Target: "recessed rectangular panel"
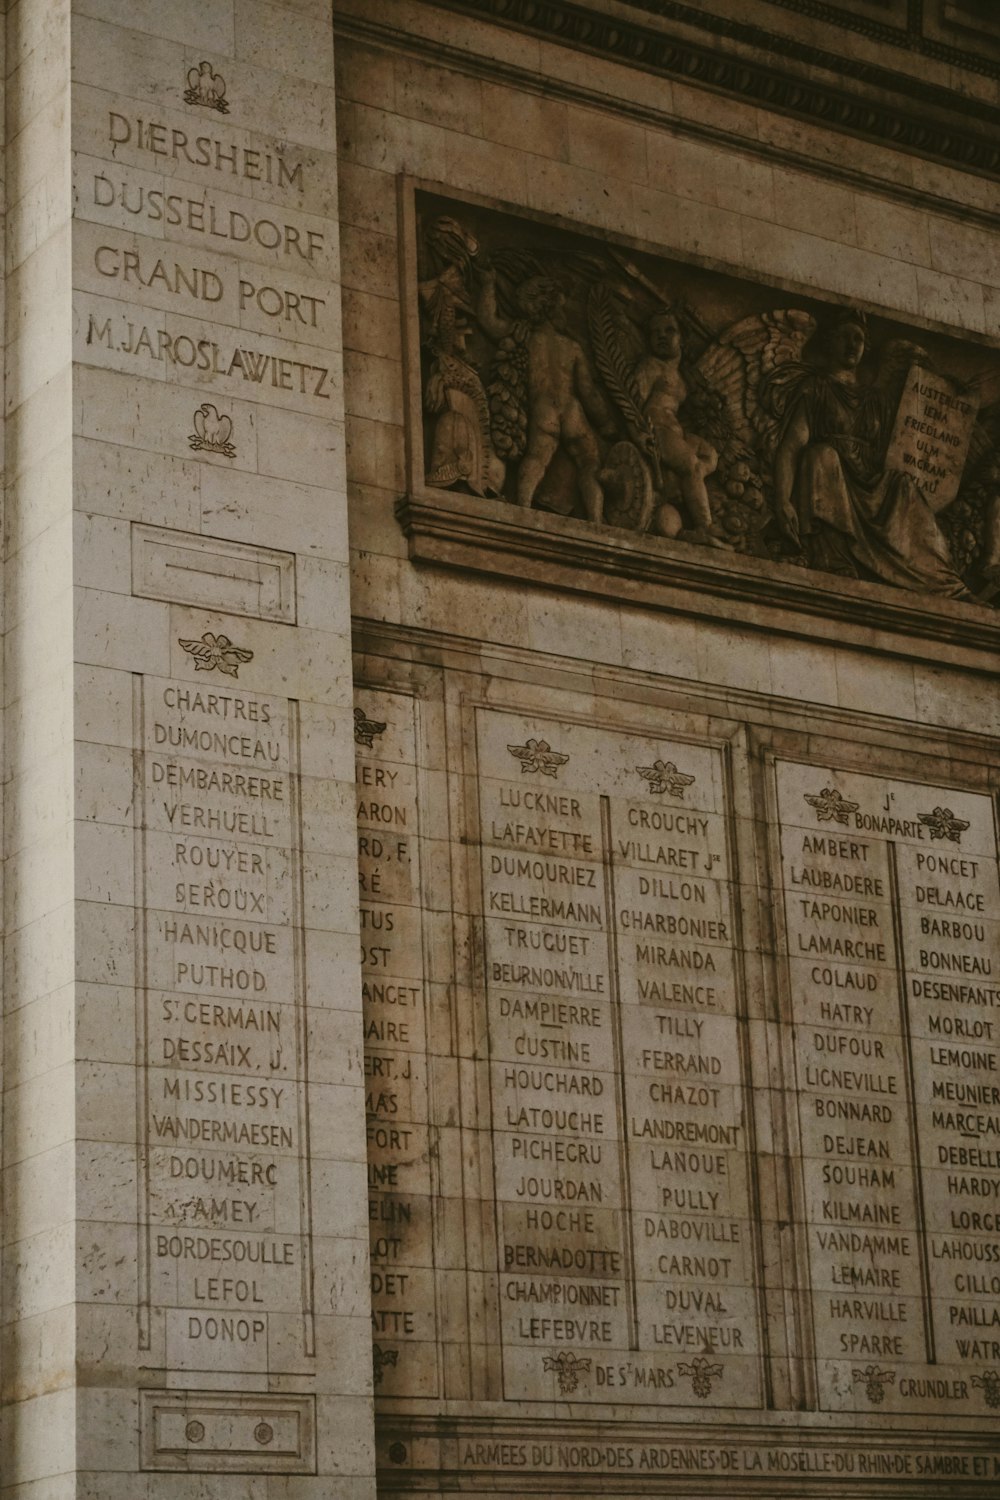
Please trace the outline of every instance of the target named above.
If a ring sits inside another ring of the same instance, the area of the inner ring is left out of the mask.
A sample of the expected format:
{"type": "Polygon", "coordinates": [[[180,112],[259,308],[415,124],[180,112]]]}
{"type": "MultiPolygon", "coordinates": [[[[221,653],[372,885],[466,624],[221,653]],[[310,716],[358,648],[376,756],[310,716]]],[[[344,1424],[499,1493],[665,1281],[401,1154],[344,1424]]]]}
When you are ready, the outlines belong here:
{"type": "Polygon", "coordinates": [[[158,1391],[142,1393],[142,1469],[147,1470],[179,1470],[191,1472],[298,1474],[315,1473],[315,1398],[309,1395],[158,1391]]]}
{"type": "Polygon", "coordinates": [[[754,1192],[747,1129],[748,1101],[740,1021],[742,994],[732,906],[735,878],[723,751],[709,744],[639,735],[483,709],[478,716],[480,838],[504,1395],[511,1400],[760,1407],[763,1389],[754,1192]]]}
{"type": "Polygon", "coordinates": [[[776,774],[803,1205],[820,1405],[832,1409],[981,1413],[989,1403],[997,1346],[996,1259],[1000,1056],[994,1015],[1000,1003],[1000,892],[994,811],[990,797],[950,787],[778,760],[776,774]]]}
{"type": "Polygon", "coordinates": [[[135,676],[134,716],[141,805],[135,833],[137,1063],[142,1084],[138,1117],[141,1147],[140,1347],[169,1369],[249,1376],[309,1371],[315,1352],[312,1298],[311,1176],[308,1160],[307,1085],[298,704],[241,686],[238,665],[221,661],[223,685],[135,676]]]}
{"type": "Polygon", "coordinates": [[[691,686],[631,696],[620,676],[606,696],[578,670],[527,672],[521,659],[478,674],[465,652],[445,655],[439,700],[423,664],[376,673],[372,630],[355,712],[365,993],[374,1377],[384,1491],[641,1492],[701,1483],[706,1495],[809,1490],[818,1475],[838,1493],[868,1495],[876,1481],[963,1476],[963,1493],[991,1493],[1000,1469],[995,1443],[997,1108],[1000,910],[992,772],[968,736],[921,741],[851,713],[801,708],[781,722],[775,702],[691,686]]]}
{"type": "Polygon", "coordinates": [[[296,622],[295,563],[294,554],[190,533],[135,524],[132,529],[133,593],[141,596],[285,623],[296,622]]]}

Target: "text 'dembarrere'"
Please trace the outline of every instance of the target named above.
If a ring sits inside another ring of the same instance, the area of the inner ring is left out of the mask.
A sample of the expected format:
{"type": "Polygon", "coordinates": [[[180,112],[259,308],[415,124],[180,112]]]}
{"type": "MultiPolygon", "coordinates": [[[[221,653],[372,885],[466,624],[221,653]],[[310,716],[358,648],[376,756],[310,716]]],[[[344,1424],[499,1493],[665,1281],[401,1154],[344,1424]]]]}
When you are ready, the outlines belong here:
{"type": "Polygon", "coordinates": [[[305,1046],[296,703],[229,684],[217,687],[148,677],[136,680],[134,703],[140,817],[136,827],[137,909],[136,915],[138,1060],[143,1083],[138,1124],[143,1171],[141,1184],[140,1343],[172,1367],[190,1370],[269,1371],[312,1354],[310,1189],[300,1166],[306,1147],[305,1046]]]}

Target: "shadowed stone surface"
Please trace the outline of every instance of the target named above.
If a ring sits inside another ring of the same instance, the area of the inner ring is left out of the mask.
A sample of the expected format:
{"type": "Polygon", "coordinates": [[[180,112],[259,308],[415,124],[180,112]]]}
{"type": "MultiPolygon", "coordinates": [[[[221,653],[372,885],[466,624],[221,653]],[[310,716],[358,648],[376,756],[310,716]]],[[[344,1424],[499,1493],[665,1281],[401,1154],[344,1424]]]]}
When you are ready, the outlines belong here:
{"type": "Polygon", "coordinates": [[[432,0],[19,0],[6,11],[3,1162],[0,1497],[9,1500],[341,1500],[396,1494],[989,1498],[1000,1484],[1000,1177],[997,613],[1000,529],[996,98],[1000,41],[990,8],[956,0],[767,3],[432,0]]]}

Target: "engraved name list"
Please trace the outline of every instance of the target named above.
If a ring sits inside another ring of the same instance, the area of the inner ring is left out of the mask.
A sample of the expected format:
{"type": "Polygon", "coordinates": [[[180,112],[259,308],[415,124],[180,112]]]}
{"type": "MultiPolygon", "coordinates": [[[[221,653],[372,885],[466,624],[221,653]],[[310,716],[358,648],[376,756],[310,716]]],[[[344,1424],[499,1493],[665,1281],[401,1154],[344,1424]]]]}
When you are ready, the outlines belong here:
{"type": "Polygon", "coordinates": [[[305,1036],[302,986],[298,799],[293,767],[296,705],[233,686],[224,688],[148,677],[136,688],[144,817],[137,835],[141,892],[139,1045],[144,1091],[139,1125],[143,1160],[141,1342],[174,1370],[299,1371],[312,1349],[308,1198],[302,1163],[305,1133],[305,1036]]]}
{"type": "Polygon", "coordinates": [[[753,1406],[761,1401],[760,1341],[739,1009],[729,842],[723,806],[722,753],[701,744],[671,744],[574,725],[547,724],[484,712],[479,717],[481,838],[501,1321],[506,1395],[675,1405],[704,1401],[753,1406]]]}

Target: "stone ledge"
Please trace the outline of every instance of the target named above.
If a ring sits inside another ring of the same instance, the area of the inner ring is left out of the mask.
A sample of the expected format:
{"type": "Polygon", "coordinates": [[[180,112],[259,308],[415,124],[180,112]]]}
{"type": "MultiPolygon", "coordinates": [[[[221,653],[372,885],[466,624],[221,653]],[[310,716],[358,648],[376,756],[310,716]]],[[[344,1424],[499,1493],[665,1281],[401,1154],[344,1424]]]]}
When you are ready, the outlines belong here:
{"type": "Polygon", "coordinates": [[[397,503],[396,514],[409,543],[409,559],[526,581],[641,607],[730,621],[799,637],[989,672],[1000,670],[1000,612],[981,606],[919,596],[898,590],[666,539],[594,527],[585,522],[517,508],[509,504],[428,490],[408,494],[397,503]]]}
{"type": "Polygon", "coordinates": [[[558,1422],[533,1415],[487,1418],[456,1414],[441,1418],[380,1409],[375,1413],[379,1494],[427,1493],[429,1479],[440,1486],[444,1472],[450,1476],[444,1492],[521,1495],[544,1474],[545,1495],[622,1494],[614,1486],[622,1453],[632,1453],[634,1460],[628,1471],[628,1495],[716,1495],[754,1492],[796,1500],[805,1495],[804,1481],[818,1481],[824,1486],[810,1495],[911,1496],[927,1482],[913,1476],[912,1457],[918,1454],[929,1476],[936,1457],[945,1453],[966,1461],[968,1478],[953,1482],[948,1500],[986,1500],[994,1494],[999,1455],[989,1433],[953,1424],[947,1427],[931,1418],[918,1429],[907,1419],[875,1427],[866,1413],[847,1424],[844,1413],[786,1413],[797,1425],[766,1426],[750,1411],[745,1422],[734,1423],[726,1411],[714,1423],[711,1407],[698,1413],[697,1420],[656,1420],[585,1421],[560,1403],[558,1422]],[[717,1482],[734,1486],[728,1490],[704,1488],[705,1473],[696,1454],[708,1446],[716,1456],[735,1451],[737,1458],[712,1473],[717,1482]],[[584,1471],[563,1454],[582,1444],[590,1447],[595,1466],[584,1471]],[[670,1468],[639,1468],[642,1453],[671,1452],[670,1468]],[[868,1462],[868,1483],[857,1462],[859,1455],[868,1462]],[[525,1469],[512,1466],[520,1457],[519,1447],[524,1447],[525,1469]],[[754,1477],[767,1483],[767,1491],[757,1491],[754,1477]]]}
{"type": "MultiPolygon", "coordinates": [[[[440,7],[473,15],[687,84],[701,85],[758,107],[783,113],[984,176],[1000,175],[1000,146],[996,143],[996,106],[902,70],[852,58],[846,48],[835,53],[784,32],[781,27],[767,28],[741,18],[702,13],[682,0],[630,4],[639,16],[609,15],[570,0],[434,0],[440,7]],[[710,33],[706,40],[694,40],[681,27],[710,33]],[[679,29],[661,30],[664,21],[679,29]]],[[[918,52],[959,68],[995,78],[999,64],[982,50],[962,48],[922,35],[918,52]]],[[[900,33],[884,23],[857,27],[897,47],[900,33]]]]}

